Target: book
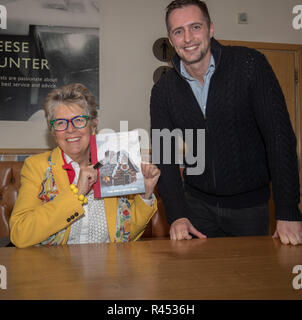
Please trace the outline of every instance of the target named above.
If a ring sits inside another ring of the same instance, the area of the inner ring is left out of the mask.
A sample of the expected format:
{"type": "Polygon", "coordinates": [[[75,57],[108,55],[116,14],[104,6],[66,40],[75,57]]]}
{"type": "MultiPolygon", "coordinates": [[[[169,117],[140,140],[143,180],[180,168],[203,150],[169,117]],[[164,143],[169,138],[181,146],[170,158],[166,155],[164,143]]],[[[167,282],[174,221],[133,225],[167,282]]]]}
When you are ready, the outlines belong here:
{"type": "Polygon", "coordinates": [[[91,136],[90,150],[91,152],[91,160],[94,165],[97,164],[98,178],[93,188],[94,192],[94,197],[97,198],[120,196],[132,194],[144,193],[145,191],[144,178],[141,169],[141,157],[138,130],[129,131],[130,132],[101,133],[91,136]]]}

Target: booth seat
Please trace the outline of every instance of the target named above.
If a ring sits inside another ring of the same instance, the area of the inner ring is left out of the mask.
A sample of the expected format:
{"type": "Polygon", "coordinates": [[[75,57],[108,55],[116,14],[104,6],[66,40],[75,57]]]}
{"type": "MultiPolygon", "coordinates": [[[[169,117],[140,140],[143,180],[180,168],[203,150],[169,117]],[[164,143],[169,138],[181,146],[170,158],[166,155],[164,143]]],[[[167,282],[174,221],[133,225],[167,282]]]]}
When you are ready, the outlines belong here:
{"type": "Polygon", "coordinates": [[[0,238],[9,237],[9,219],[15,202],[17,198],[18,190],[20,186],[20,172],[24,162],[18,161],[2,161],[0,164],[0,238]]]}
{"type": "MultiPolygon", "coordinates": [[[[20,188],[20,172],[23,165],[23,161],[0,161],[0,238],[9,237],[9,221],[12,210],[17,197],[19,186],[20,188]]],[[[155,194],[158,200],[158,210],[152,218],[147,227],[141,238],[169,237],[169,226],[166,219],[163,204],[157,190],[156,189],[155,194]]]]}

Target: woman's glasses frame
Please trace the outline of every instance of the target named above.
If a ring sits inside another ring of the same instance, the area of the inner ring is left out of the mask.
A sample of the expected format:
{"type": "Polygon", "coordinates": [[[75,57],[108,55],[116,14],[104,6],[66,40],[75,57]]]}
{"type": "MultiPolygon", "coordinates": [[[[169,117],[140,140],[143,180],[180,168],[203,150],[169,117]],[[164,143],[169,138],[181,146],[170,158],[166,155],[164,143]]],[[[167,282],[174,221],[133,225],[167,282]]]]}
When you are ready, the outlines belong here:
{"type": "Polygon", "coordinates": [[[74,128],[79,129],[84,128],[87,126],[89,118],[89,116],[85,115],[79,115],[69,119],[61,118],[55,119],[50,121],[50,123],[52,127],[55,131],[64,131],[68,129],[69,123],[71,123],[72,124],[74,128]],[[65,121],[66,125],[64,129],[57,129],[55,125],[57,122],[58,121],[65,121]],[[84,125],[78,126],[74,121],[79,118],[83,118],[86,119],[85,123],[84,125]]]}

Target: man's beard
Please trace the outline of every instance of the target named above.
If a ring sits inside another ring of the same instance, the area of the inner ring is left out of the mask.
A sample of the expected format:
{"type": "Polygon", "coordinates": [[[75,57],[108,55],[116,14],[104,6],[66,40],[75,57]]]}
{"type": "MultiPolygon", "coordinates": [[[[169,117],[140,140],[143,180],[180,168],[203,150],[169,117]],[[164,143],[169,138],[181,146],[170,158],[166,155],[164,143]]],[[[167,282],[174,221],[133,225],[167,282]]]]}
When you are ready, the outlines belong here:
{"type": "Polygon", "coordinates": [[[183,56],[182,55],[181,60],[183,60],[184,63],[188,65],[197,63],[201,61],[206,55],[208,52],[210,48],[209,45],[206,49],[201,51],[199,57],[194,60],[185,60],[187,59],[183,56]]]}

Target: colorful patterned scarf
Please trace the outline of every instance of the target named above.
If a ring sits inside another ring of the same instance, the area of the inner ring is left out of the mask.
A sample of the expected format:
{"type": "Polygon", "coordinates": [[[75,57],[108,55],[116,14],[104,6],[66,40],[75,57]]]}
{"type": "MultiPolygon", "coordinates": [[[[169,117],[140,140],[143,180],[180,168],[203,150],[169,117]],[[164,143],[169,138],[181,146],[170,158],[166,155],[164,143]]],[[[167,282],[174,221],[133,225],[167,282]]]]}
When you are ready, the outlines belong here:
{"type": "Polygon", "coordinates": [[[129,242],[130,240],[130,235],[131,215],[130,204],[127,198],[128,197],[120,197],[117,209],[116,226],[115,242],[129,242]]]}
{"type": "MultiPolygon", "coordinates": [[[[52,167],[53,163],[51,161],[51,155],[50,153],[48,160],[49,166],[47,169],[42,182],[40,191],[38,197],[45,203],[53,200],[58,193],[58,191],[54,178],[52,171],[52,167]]],[[[66,230],[66,228],[52,235],[47,239],[41,242],[39,245],[47,245],[49,246],[62,244],[66,230]]]]}

